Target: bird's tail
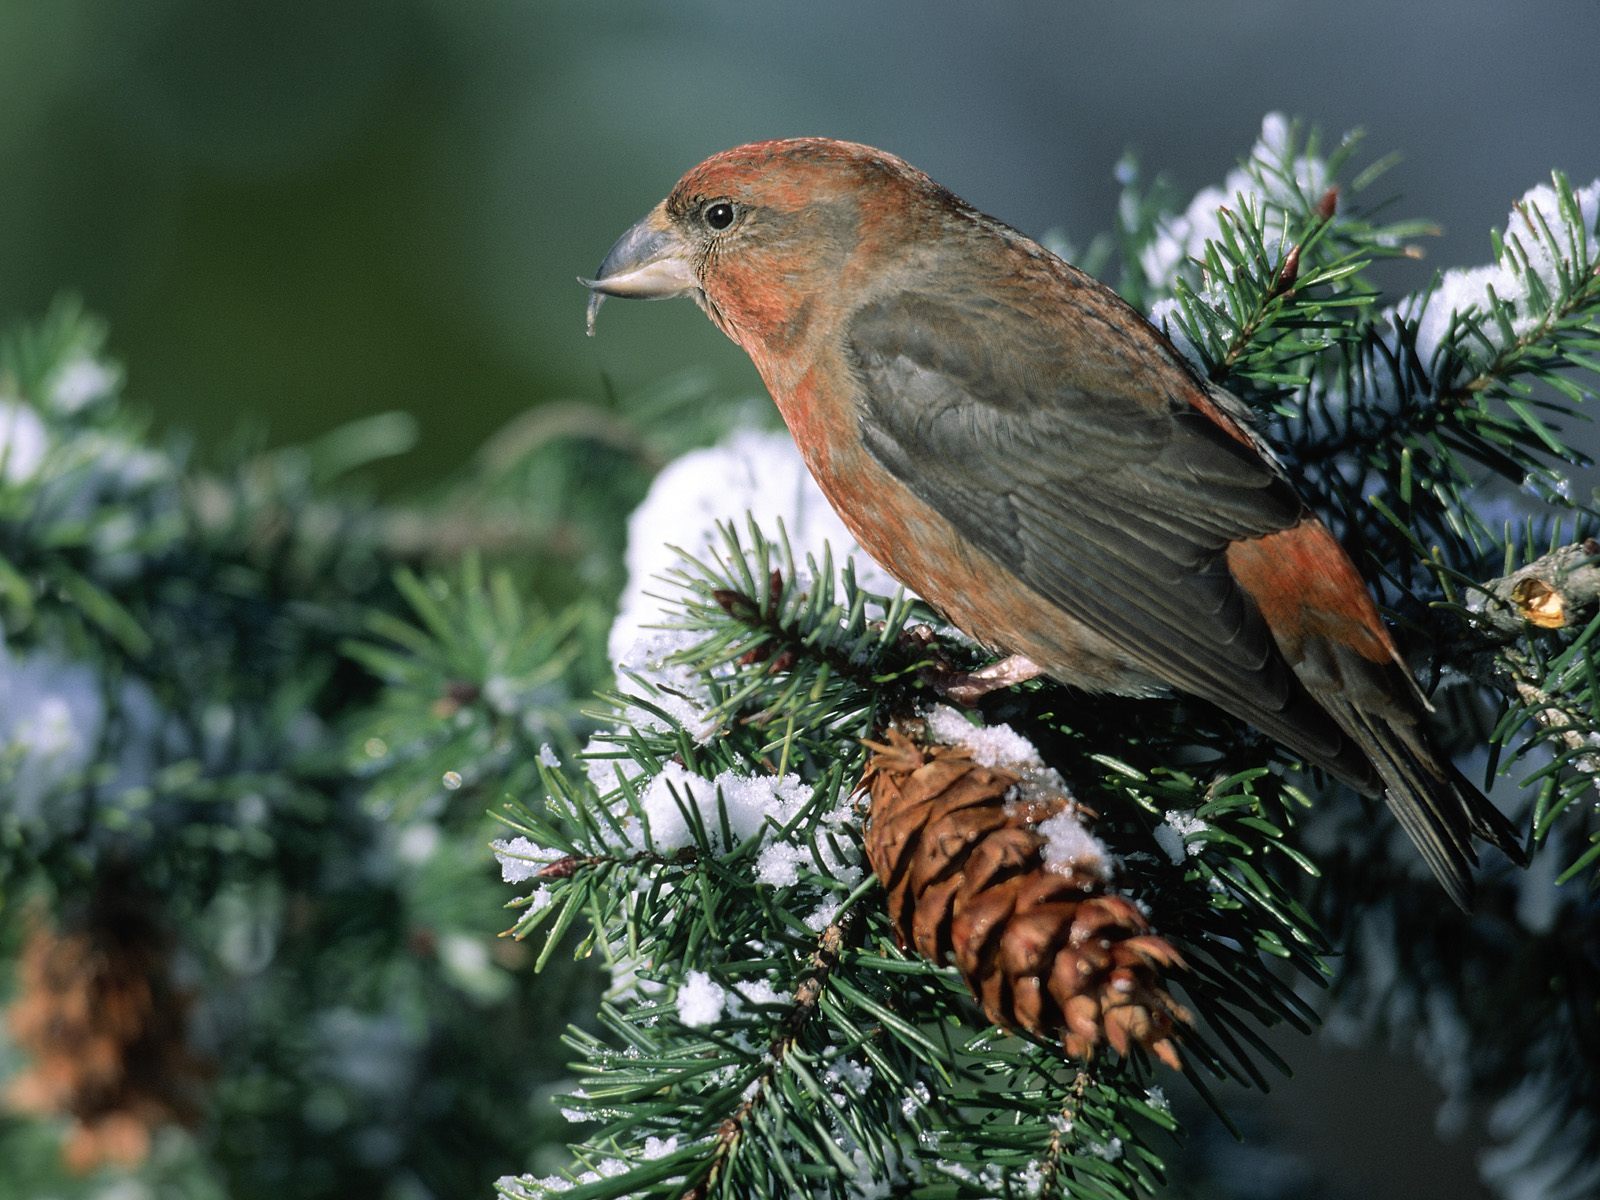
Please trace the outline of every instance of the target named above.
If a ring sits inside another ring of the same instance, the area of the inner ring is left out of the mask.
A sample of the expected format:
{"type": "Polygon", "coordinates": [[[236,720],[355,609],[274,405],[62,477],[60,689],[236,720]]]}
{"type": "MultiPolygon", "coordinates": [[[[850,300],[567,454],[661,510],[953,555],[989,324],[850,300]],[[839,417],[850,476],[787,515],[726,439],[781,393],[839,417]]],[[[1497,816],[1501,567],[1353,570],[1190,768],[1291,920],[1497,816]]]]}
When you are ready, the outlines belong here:
{"type": "MultiPolygon", "coordinates": [[[[1495,807],[1487,797],[1429,745],[1420,708],[1402,704],[1409,690],[1395,687],[1398,680],[1386,680],[1381,688],[1363,687],[1355,681],[1374,672],[1371,664],[1342,663],[1345,686],[1332,693],[1313,693],[1367,759],[1381,784],[1385,801],[1454,902],[1464,910],[1470,908],[1472,897],[1471,868],[1477,864],[1474,837],[1494,846],[1520,867],[1528,861],[1517,827],[1495,807]]],[[[1394,666],[1383,674],[1403,672],[1404,667],[1394,666]]]]}

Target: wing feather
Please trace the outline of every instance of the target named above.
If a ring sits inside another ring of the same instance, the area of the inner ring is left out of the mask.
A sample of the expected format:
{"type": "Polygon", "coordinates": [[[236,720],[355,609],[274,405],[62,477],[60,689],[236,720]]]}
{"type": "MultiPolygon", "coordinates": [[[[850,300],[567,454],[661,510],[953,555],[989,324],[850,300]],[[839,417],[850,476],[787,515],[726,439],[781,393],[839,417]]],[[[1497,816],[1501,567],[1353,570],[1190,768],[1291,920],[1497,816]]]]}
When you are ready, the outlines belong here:
{"type": "Polygon", "coordinates": [[[1306,516],[1303,504],[1273,463],[1182,399],[1142,393],[1133,360],[1124,385],[1088,390],[1078,385],[1066,338],[1053,340],[1019,308],[987,301],[967,306],[906,291],[879,299],[856,311],[847,328],[848,347],[858,382],[858,419],[864,444],[884,467],[1005,568],[1068,615],[1097,632],[1150,674],[1213,702],[1346,778],[1353,776],[1344,735],[1299,687],[1259,611],[1229,573],[1223,554],[1228,543],[1291,528],[1306,516]],[[1024,351],[1008,358],[1000,347],[1019,344],[1024,351]]]}

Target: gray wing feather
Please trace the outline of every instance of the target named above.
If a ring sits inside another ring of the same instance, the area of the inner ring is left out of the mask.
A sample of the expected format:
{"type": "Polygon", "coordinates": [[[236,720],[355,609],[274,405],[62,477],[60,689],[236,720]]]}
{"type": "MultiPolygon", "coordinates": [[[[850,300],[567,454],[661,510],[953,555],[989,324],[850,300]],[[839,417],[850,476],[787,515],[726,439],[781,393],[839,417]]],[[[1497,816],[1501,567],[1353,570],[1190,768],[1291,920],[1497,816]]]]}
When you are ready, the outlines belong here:
{"type": "Polygon", "coordinates": [[[859,425],[864,444],[882,465],[998,562],[1072,617],[1098,632],[1146,670],[1243,718],[1316,761],[1348,776],[1341,734],[1298,685],[1259,613],[1226,570],[1227,543],[1292,527],[1306,515],[1303,503],[1273,465],[1186,404],[1150,404],[1130,395],[1090,394],[1075,387],[1067,349],[1049,343],[1023,313],[993,304],[964,308],[909,292],[879,300],[854,313],[846,337],[859,382],[859,425]],[[1021,352],[1007,358],[1003,345],[1021,345],[1021,352]]]}

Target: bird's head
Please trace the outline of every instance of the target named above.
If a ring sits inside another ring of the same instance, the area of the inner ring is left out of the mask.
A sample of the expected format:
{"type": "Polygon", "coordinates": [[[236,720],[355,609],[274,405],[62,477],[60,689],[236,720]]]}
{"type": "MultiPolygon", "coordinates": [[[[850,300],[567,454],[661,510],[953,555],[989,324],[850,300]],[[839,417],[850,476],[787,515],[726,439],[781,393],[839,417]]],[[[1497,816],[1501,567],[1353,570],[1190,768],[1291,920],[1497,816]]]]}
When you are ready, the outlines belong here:
{"type": "Polygon", "coordinates": [[[859,296],[861,280],[847,280],[847,273],[864,260],[882,266],[886,251],[915,240],[916,230],[905,228],[911,214],[946,215],[961,203],[919,171],[892,155],[861,145],[816,137],[759,142],[721,152],[688,171],[664,200],[616,242],[590,281],[589,331],[606,296],[655,299],[686,295],[695,299],[721,329],[753,355],[793,344],[803,335],[817,306],[847,288],[859,296]],[[878,254],[863,256],[856,252],[873,243],[878,254]]]}

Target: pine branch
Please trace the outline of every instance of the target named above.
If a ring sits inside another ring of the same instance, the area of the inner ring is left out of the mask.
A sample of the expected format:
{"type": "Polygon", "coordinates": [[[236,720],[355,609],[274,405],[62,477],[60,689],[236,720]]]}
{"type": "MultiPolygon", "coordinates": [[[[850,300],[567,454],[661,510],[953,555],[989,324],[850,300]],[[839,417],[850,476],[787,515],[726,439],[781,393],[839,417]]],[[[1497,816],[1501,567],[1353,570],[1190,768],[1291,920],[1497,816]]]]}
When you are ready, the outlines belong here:
{"type": "MultiPolygon", "coordinates": [[[[196,516],[193,491],[228,485],[195,473],[179,448],[157,441],[121,394],[122,371],[100,357],[100,330],[68,304],[35,325],[0,333],[0,772],[0,944],[16,948],[24,898],[45,901],[65,928],[89,881],[126,880],[130,895],[150,893],[176,938],[183,988],[166,979],[167,957],[116,904],[98,913],[75,986],[34,994],[30,1020],[74,1043],[64,1059],[46,1037],[17,1087],[48,1076],[52,1112],[68,1104],[103,1134],[98,1153],[125,1160],[154,1138],[150,1162],[123,1178],[66,1179],[52,1169],[60,1122],[0,1121],[5,1180],[18,1195],[74,1194],[107,1186],[157,1194],[362,1194],[411,1187],[442,1195],[470,1193],[481,1162],[512,1159],[546,1136],[547,1116],[502,1102],[551,1075],[552,1026],[590,1005],[586,980],[568,971],[541,996],[515,966],[520,948],[483,942],[481,914],[498,899],[484,865],[477,811],[437,819],[452,776],[487,756],[466,752],[431,771],[430,811],[380,822],[368,800],[391,748],[403,773],[417,744],[383,743],[364,725],[388,686],[339,651],[380,613],[410,634],[386,650],[446,668],[433,643],[474,644],[482,666],[504,665],[551,627],[523,607],[521,626],[480,622],[451,641],[402,618],[394,551],[374,535],[398,510],[355,501],[333,485],[345,471],[408,442],[408,420],[358,422],[314,446],[277,453],[237,485],[219,524],[196,516]],[[204,1003],[216,1074],[201,1135],[174,1139],[162,1127],[189,1113],[180,1015],[188,992],[204,1003]],[[63,1064],[82,1075],[83,1089],[57,1087],[63,1064]]],[[[406,732],[426,744],[445,727],[491,730],[485,711],[508,699],[518,718],[536,711],[487,672],[408,672],[398,665],[395,692],[418,682],[406,732]]],[[[536,729],[523,725],[513,767],[537,760],[536,729]]],[[[510,741],[508,712],[497,712],[501,742],[510,741]]],[[[624,499],[606,509],[620,529],[624,499]]]]}
{"type": "MultiPolygon", "coordinates": [[[[635,722],[608,737],[640,774],[598,794],[548,775],[555,823],[518,811],[509,820],[533,843],[551,847],[516,933],[548,928],[547,949],[575,921],[620,964],[643,961],[681,997],[686,971],[732,982],[771,968],[740,961],[740,943],[792,947],[822,880],[801,871],[798,892],[772,892],[750,879],[751,864],[776,879],[791,854],[821,864],[830,853],[825,821],[854,844],[853,809],[837,800],[860,769],[859,739],[901,706],[927,653],[922,640],[901,633],[915,618],[911,608],[863,597],[845,575],[840,595],[826,553],[796,573],[792,554],[751,529],[704,564],[680,572],[689,587],[676,622],[689,636],[670,662],[676,690],[719,713],[712,736],[689,736],[663,708],[617,707],[609,718],[635,722]],[[744,772],[779,769],[814,771],[829,767],[809,808],[750,826],[743,794],[774,786],[744,772]],[[650,870],[628,845],[654,848],[650,870]]],[[[731,1098],[725,1087],[678,1095],[672,1127],[691,1140],[665,1159],[641,1159],[625,1148],[659,1120],[657,1112],[611,1122],[580,1157],[590,1165],[573,1190],[584,1197],[699,1186],[764,1196],[792,1171],[836,1179],[817,1151],[773,1143],[774,1130],[814,1128],[817,1149],[849,1133],[846,1145],[886,1169],[929,1171],[925,1153],[903,1147],[900,1123],[875,1124],[930,1078],[941,1078],[939,1100],[919,1101],[941,1130],[963,1109],[995,1113],[969,1135],[940,1138],[938,1171],[959,1182],[963,1195],[993,1194],[1008,1171],[1041,1178],[1048,1154],[1062,1189],[1091,1178],[1115,1196],[1134,1196],[1160,1174],[1160,1156],[1145,1147],[1139,1122],[1164,1120],[1128,1090],[1144,1070],[1141,1055],[1110,1060],[1095,1082],[1080,1083],[1051,1044],[1017,1040],[1001,1052],[990,1037],[979,1056],[1045,1089],[1023,1107],[997,1105],[993,1071],[974,1072],[929,1036],[969,1014],[942,967],[886,955],[889,932],[873,886],[863,882],[845,902],[867,947],[814,998],[804,987],[759,1061],[732,1042],[717,1052],[732,1086],[765,1083],[716,1116],[712,1107],[731,1098]],[[843,1043],[871,1059],[877,1081],[861,1095],[859,1115],[828,1104],[812,1083],[812,1059],[843,1043]],[[1069,1086],[1087,1088],[1096,1098],[1067,1151],[1057,1121],[1069,1086]],[[700,1179],[691,1148],[714,1159],[700,1179]]],[[[1128,884],[1147,897],[1160,925],[1177,932],[1196,973],[1179,981],[1206,1026],[1185,1043],[1195,1071],[1264,1084],[1256,1059],[1267,1053],[1254,1025],[1307,1020],[1303,1006],[1265,964],[1282,958],[1321,979],[1317,936],[1265,876],[1243,861],[1278,849],[1282,831],[1263,817],[1262,799],[1283,796],[1260,767],[1205,782],[1162,768],[1151,773],[1104,755],[1106,745],[1136,747],[1159,761],[1170,751],[1128,727],[1090,721],[1069,731],[1095,747],[1106,767],[1096,789],[1119,815],[1104,828],[1108,844],[1126,856],[1151,843],[1151,826],[1191,809],[1196,850],[1129,867],[1128,884]]],[[[709,1070],[704,1043],[656,1023],[659,1004],[614,1019],[625,1042],[672,1074],[650,1075],[650,1087],[678,1088],[691,1060],[709,1070]]],[[[577,1043],[593,1070],[639,1063],[584,1040],[577,1043]]],[[[590,1081],[585,1091],[609,1112],[627,1108],[617,1087],[590,1081]]],[[[663,684],[647,671],[637,677],[643,698],[663,684]]]]}
{"type": "Polygon", "coordinates": [[[1590,714],[1579,710],[1544,690],[1539,681],[1532,662],[1521,654],[1510,650],[1502,652],[1501,659],[1517,699],[1541,728],[1555,735],[1572,754],[1566,761],[1571,768],[1589,777],[1596,791],[1600,791],[1600,755],[1597,755],[1590,728],[1590,714]]]}
{"type": "Polygon", "coordinates": [[[1583,318],[1600,305],[1600,259],[1588,268],[1587,278],[1563,290],[1564,294],[1524,331],[1514,334],[1505,344],[1494,347],[1492,357],[1476,374],[1459,384],[1448,384],[1438,389],[1441,399],[1464,399],[1476,393],[1502,388],[1517,375],[1539,372],[1553,365],[1565,365],[1559,348],[1559,336],[1565,332],[1564,327],[1575,318],[1583,318]]]}
{"type": "MultiPolygon", "coordinates": [[[[751,524],[701,541],[686,531],[691,557],[671,574],[650,650],[622,662],[626,691],[609,702],[579,778],[544,772],[547,814],[512,813],[528,840],[552,848],[517,931],[549,930],[544,956],[574,926],[612,962],[620,993],[602,1013],[606,1036],[574,1035],[588,1094],[575,1107],[601,1122],[576,1148],[575,1177],[507,1186],[508,1196],[565,1191],[585,1197],[840,1194],[850,1179],[927,1195],[1139,1195],[1160,1185],[1163,1156],[1147,1135],[1174,1125],[1147,1090],[1150,1065],[1138,1050],[1066,1063],[1055,1044],[985,1028],[940,955],[908,957],[869,880],[859,882],[858,814],[848,796],[869,737],[922,701],[916,678],[934,657],[909,632],[915,606],[863,590],[815,544],[800,553],[751,524]],[[845,920],[860,948],[831,963],[813,1001],[791,983],[787,1004],[738,1002],[738,989],[815,972],[818,938],[845,920]]],[[[1574,457],[1531,390],[1551,388],[1561,412],[1588,394],[1567,372],[1593,370],[1595,294],[1577,194],[1558,180],[1555,204],[1530,199],[1496,269],[1520,283],[1474,308],[1459,279],[1383,314],[1365,268],[1428,227],[1416,222],[1379,226],[1335,202],[1333,176],[1349,145],[1326,160],[1288,124],[1271,118],[1240,177],[1170,220],[1125,213],[1126,249],[1210,375],[1271,410],[1307,489],[1349,516],[1339,525],[1382,566],[1386,591],[1442,668],[1489,654],[1515,702],[1489,738],[1491,747],[1558,751],[1541,775],[1540,836],[1593,778],[1597,664],[1583,619],[1600,585],[1589,564],[1560,558],[1561,578],[1512,571],[1508,532],[1472,511],[1484,464],[1519,483],[1574,457]],[[1461,595],[1498,555],[1507,562],[1473,638],[1460,637],[1461,595]]],[[[1265,1088],[1279,1063],[1264,1033],[1279,1023],[1310,1032],[1319,1014],[1298,985],[1324,986],[1334,974],[1320,921],[1418,903],[1383,846],[1389,830],[1366,818],[1357,837],[1307,839],[1305,826],[1355,821],[1348,803],[1316,808],[1278,750],[1215,714],[1179,700],[1091,704],[1037,683],[993,699],[963,737],[1022,741],[1096,812],[1119,896],[1189,964],[1170,981],[1197,1022],[1182,1038],[1183,1080],[1213,1104],[1212,1079],[1265,1088]]],[[[979,955],[967,969],[990,1016],[1010,1013],[1038,969],[1001,934],[1010,914],[994,917],[993,944],[1015,950],[1009,995],[979,955]]],[[[1467,1013],[1470,998],[1444,968],[1395,978],[1397,994],[1467,1013]]],[[[1002,801],[1004,836],[1036,848],[1035,811],[1018,796],[1002,801]]],[[[953,863],[983,839],[966,826],[921,860],[953,863]]],[[[927,883],[935,913],[960,871],[927,883]]]]}
{"type": "Polygon", "coordinates": [[[818,937],[816,946],[792,994],[792,1003],[780,1032],[767,1051],[768,1068],[747,1088],[747,1095],[736,1110],[718,1126],[714,1152],[701,1174],[682,1195],[682,1200],[704,1200],[716,1185],[726,1159],[734,1152],[755,1107],[772,1085],[788,1054],[815,1013],[828,979],[838,964],[844,947],[846,930],[852,923],[847,915],[845,920],[829,924],[818,937]]]}
{"type": "Polygon", "coordinates": [[[1045,1194],[1051,1194],[1064,1171],[1064,1160],[1067,1154],[1068,1134],[1074,1125],[1076,1114],[1081,1110],[1086,1092],[1092,1080],[1091,1070],[1086,1067],[1079,1071],[1068,1098],[1061,1108],[1057,1128],[1053,1130],[1047,1151],[1043,1159],[1043,1168],[1041,1174],[1041,1191],[1045,1194]]]}
{"type": "Polygon", "coordinates": [[[1469,605],[1478,628],[1509,639],[1523,635],[1530,624],[1542,629],[1561,629],[1576,625],[1600,605],[1600,542],[1590,538],[1555,550],[1511,572],[1482,584],[1469,605]]]}
{"type": "Polygon", "coordinates": [[[1271,275],[1271,280],[1252,307],[1238,322],[1238,328],[1219,360],[1211,366],[1211,381],[1220,384],[1232,376],[1249,348],[1282,308],[1281,302],[1292,298],[1298,279],[1301,260],[1309,243],[1327,227],[1333,216],[1338,195],[1337,186],[1328,189],[1318,207],[1319,223],[1288,248],[1271,275]]]}
{"type": "MultiPolygon", "coordinates": [[[[1475,677],[1503,691],[1512,702],[1495,729],[1496,742],[1509,741],[1519,726],[1530,720],[1537,732],[1525,738],[1520,756],[1539,744],[1555,750],[1555,761],[1528,782],[1544,778],[1548,786],[1535,809],[1535,841],[1544,842],[1557,815],[1571,806],[1580,790],[1600,791],[1599,710],[1588,643],[1600,624],[1595,611],[1600,602],[1600,542],[1587,538],[1552,550],[1523,566],[1473,588],[1466,607],[1458,612],[1480,638],[1475,677]]],[[[1595,831],[1590,849],[1563,873],[1563,882],[1600,859],[1600,831],[1595,831]]]]}

